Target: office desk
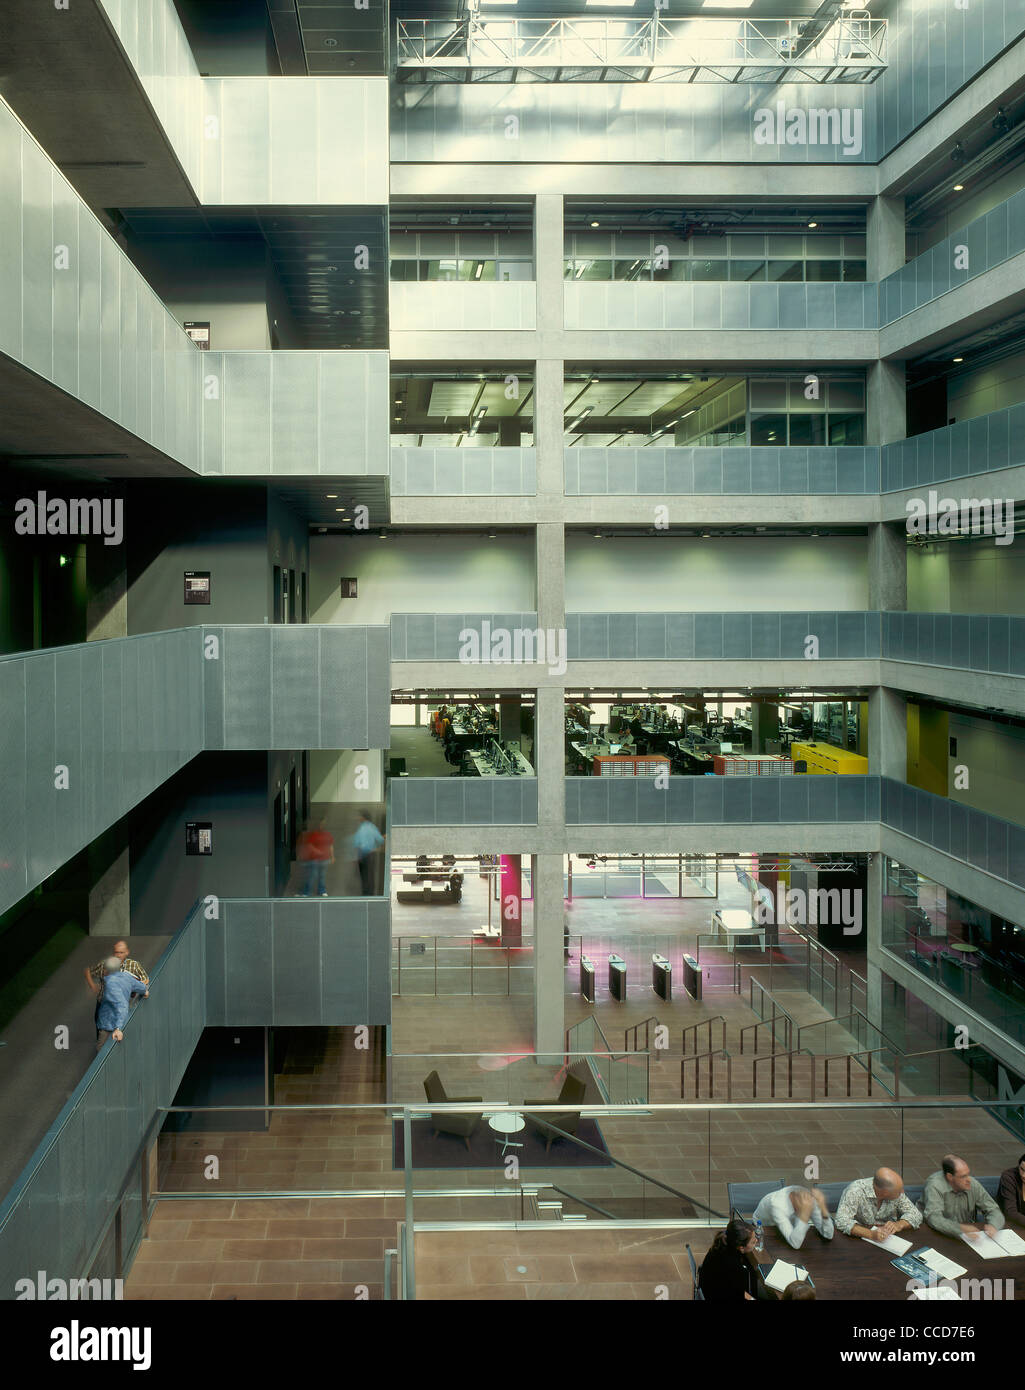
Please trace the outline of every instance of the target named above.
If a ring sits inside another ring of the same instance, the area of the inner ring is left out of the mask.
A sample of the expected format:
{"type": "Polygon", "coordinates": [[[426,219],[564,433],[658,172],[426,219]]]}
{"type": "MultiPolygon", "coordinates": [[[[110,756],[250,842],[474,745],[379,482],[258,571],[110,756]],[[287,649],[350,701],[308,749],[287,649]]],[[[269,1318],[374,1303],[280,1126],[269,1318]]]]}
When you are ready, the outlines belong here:
{"type": "Polygon", "coordinates": [[[713,926],[720,941],[724,941],[730,953],[735,951],[737,938],[757,935],[759,939],[759,947],[763,952],[765,948],[765,928],[754,920],[750,913],[742,909],[718,909],[713,916],[713,926]]]}
{"type": "Polygon", "coordinates": [[[622,746],[620,743],[588,745],[577,742],[571,742],[571,748],[582,758],[589,761],[596,756],[605,756],[618,754],[622,746]]]}
{"type": "MultiPolygon", "coordinates": [[[[517,775],[509,772],[498,772],[482,751],[470,750],[470,755],[479,776],[486,777],[517,775]]],[[[515,760],[520,770],[519,775],[534,777],[534,770],[523,754],[519,752],[511,755],[515,760]]]]}
{"type": "MultiPolygon", "coordinates": [[[[760,1263],[771,1264],[776,1258],[805,1267],[812,1277],[818,1299],[906,1301],[910,1299],[907,1277],[890,1263],[893,1255],[858,1238],[846,1236],[836,1230],[832,1241],[825,1241],[813,1227],[809,1230],[799,1251],[793,1250],[774,1228],[765,1227],[765,1251],[757,1257],[760,1263]]],[[[941,1236],[923,1223],[916,1230],[899,1232],[900,1238],[912,1240],[908,1254],[927,1245],[966,1269],[958,1281],[983,1278],[1001,1282],[1001,1294],[1006,1279],[1014,1280],[1014,1299],[1025,1302],[1025,1257],[983,1260],[961,1241],[941,1236]]]]}

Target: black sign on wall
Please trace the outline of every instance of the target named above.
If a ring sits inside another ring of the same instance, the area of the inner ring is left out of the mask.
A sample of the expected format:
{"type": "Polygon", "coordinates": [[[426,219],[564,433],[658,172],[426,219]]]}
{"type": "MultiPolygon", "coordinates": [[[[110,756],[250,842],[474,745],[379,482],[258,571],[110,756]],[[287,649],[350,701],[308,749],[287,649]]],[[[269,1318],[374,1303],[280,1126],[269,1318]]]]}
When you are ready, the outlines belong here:
{"type": "Polygon", "coordinates": [[[184,323],[184,331],[201,350],[209,350],[211,345],[210,322],[189,321],[184,323]]]}
{"type": "Polygon", "coordinates": [[[209,605],[211,601],[211,572],[205,572],[185,571],[184,576],[184,604],[189,605],[209,605]]]}
{"type": "Polygon", "coordinates": [[[340,595],[342,599],[355,599],[357,596],[357,578],[342,578],[340,581],[340,595]]]}
{"type": "Polygon", "coordinates": [[[212,855],[212,822],[187,822],[186,827],[186,856],[212,855]]]}

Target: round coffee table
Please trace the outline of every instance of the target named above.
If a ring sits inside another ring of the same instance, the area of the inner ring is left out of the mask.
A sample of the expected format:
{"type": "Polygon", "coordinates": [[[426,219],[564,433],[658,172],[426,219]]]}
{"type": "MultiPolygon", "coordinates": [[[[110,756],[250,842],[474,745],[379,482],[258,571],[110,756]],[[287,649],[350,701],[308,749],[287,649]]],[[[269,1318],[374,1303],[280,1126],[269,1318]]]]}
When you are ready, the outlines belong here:
{"type": "Polygon", "coordinates": [[[507,1136],[522,1131],[525,1126],[525,1120],[522,1114],[514,1112],[503,1112],[486,1116],[489,1126],[495,1134],[497,1143],[501,1138],[502,1146],[502,1158],[509,1147],[524,1147],[521,1143],[512,1142],[507,1136]]]}

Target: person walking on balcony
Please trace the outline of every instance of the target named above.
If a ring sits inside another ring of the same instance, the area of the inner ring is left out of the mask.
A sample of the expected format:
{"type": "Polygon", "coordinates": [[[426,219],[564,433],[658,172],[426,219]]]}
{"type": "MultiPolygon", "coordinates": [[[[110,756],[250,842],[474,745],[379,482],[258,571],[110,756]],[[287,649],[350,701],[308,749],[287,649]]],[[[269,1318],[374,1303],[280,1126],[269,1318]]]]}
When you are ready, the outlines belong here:
{"type": "MultiPolygon", "coordinates": [[[[119,960],[121,970],[133,975],[145,985],[149,983],[148,975],[139,962],[130,957],[129,942],[125,939],[119,939],[114,943],[112,955],[119,960]]],[[[94,1013],[94,1024],[99,1030],[98,1014],[103,991],[104,972],[106,961],[102,960],[91,966],[85,968],[84,972],[87,984],[96,998],[94,1013]]]]}
{"type": "Polygon", "coordinates": [[[375,878],[373,854],[385,844],[384,838],[373,822],[368,811],[361,811],[359,824],[350,841],[358,866],[362,896],[373,895],[375,878]]]}
{"type": "Polygon", "coordinates": [[[328,865],[334,862],[334,838],[326,828],[325,820],[321,817],[315,829],[310,829],[309,824],[300,837],[298,848],[298,857],[305,865],[305,884],[302,896],[328,896],[326,885],[326,873],[328,865]]]}
{"type": "Polygon", "coordinates": [[[136,993],[148,998],[148,983],[144,983],[122,966],[122,962],[115,954],[103,963],[103,993],[97,1012],[97,1052],[101,1050],[110,1036],[118,1043],[123,1039],[123,1026],[129,1015],[132,997],[136,993]]]}

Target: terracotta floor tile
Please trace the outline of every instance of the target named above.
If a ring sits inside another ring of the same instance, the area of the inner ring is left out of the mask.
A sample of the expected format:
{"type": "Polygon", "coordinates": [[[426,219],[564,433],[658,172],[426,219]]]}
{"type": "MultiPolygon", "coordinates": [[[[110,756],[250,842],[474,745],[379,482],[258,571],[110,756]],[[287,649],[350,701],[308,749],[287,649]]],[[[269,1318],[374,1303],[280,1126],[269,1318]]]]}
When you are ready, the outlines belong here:
{"type": "Polygon", "coordinates": [[[263,1284],[259,1283],[245,1284],[215,1284],[210,1295],[213,1300],[235,1298],[241,1301],[260,1300],[294,1300],[296,1297],[297,1283],[291,1282],[278,1284],[263,1284]]]}
{"type": "Polygon", "coordinates": [[[297,1238],[270,1240],[225,1240],[223,1250],[223,1258],[227,1260],[293,1260],[301,1258],[301,1240],[297,1238]]]}

